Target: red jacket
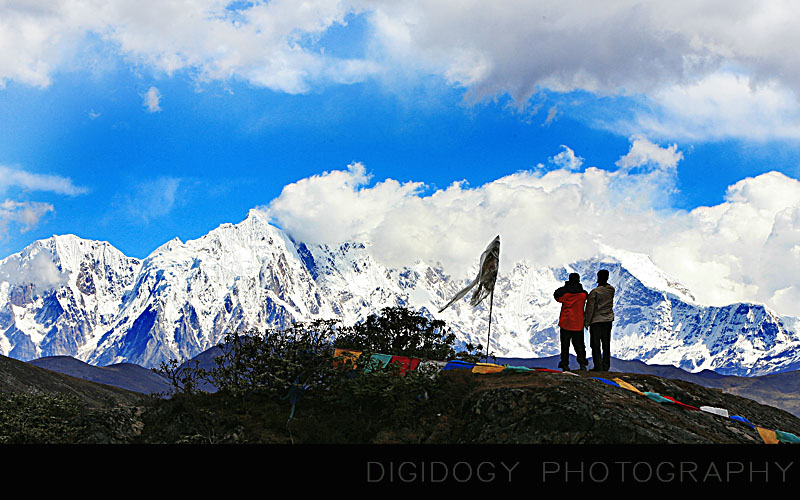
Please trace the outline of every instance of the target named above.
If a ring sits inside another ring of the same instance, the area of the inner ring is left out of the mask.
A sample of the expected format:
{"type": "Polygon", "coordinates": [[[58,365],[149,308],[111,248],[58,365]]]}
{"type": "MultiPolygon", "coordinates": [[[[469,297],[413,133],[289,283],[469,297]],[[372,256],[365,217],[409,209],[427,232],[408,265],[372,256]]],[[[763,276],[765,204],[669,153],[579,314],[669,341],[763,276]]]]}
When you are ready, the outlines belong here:
{"type": "Polygon", "coordinates": [[[588,295],[579,282],[565,282],[565,286],[561,287],[554,292],[554,299],[562,304],[561,309],[558,326],[566,330],[575,331],[583,331],[584,327],[584,306],[588,295]]]}

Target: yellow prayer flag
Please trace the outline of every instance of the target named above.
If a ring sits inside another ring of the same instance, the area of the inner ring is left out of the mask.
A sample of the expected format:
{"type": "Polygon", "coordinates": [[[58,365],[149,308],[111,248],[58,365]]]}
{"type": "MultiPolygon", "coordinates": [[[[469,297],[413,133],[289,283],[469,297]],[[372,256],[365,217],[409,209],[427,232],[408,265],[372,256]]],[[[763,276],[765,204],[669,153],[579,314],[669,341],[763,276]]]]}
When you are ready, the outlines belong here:
{"type": "Polygon", "coordinates": [[[756,428],[759,434],[766,444],[779,444],[776,434],[774,430],[767,429],[759,427],[756,428]]]}
{"type": "Polygon", "coordinates": [[[645,395],[635,387],[629,383],[625,381],[620,378],[614,378],[613,380],[621,387],[641,395],[645,395]]]}
{"type": "Polygon", "coordinates": [[[334,349],[334,357],[333,364],[335,368],[341,364],[350,365],[354,365],[357,358],[362,354],[361,351],[355,351],[343,349],[334,349]]]}
{"type": "Polygon", "coordinates": [[[506,366],[488,363],[476,363],[472,370],[472,373],[484,373],[482,374],[491,373],[496,373],[504,370],[506,366]]]}

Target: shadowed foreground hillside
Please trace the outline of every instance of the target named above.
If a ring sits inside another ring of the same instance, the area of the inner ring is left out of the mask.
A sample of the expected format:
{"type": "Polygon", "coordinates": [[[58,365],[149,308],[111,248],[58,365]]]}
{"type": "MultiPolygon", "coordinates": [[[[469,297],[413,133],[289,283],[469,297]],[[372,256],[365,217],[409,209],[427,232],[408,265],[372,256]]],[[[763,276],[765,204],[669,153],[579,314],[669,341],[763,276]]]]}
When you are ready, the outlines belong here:
{"type": "MultiPolygon", "coordinates": [[[[235,398],[224,393],[181,395],[162,400],[79,380],[13,360],[0,357],[0,438],[5,442],[142,443],[352,443],[463,444],[514,443],[570,444],[609,443],[724,443],[763,444],[758,432],[747,424],[706,412],[692,411],[675,404],[657,403],[642,395],[592,379],[592,371],[573,375],[549,372],[477,374],[460,371],[443,371],[433,388],[419,394],[410,394],[396,405],[378,404],[367,398],[335,401],[317,397],[309,390],[296,406],[294,417],[287,426],[291,407],[289,402],[256,394],[235,398]],[[10,424],[23,412],[28,422],[40,419],[39,437],[10,424]],[[60,428],[58,435],[47,429],[60,428]]],[[[688,405],[726,408],[732,415],[742,415],[758,426],[800,434],[800,419],[787,412],[751,400],[687,382],[639,374],[599,374],[621,378],[638,389],[668,396],[688,405]]]]}

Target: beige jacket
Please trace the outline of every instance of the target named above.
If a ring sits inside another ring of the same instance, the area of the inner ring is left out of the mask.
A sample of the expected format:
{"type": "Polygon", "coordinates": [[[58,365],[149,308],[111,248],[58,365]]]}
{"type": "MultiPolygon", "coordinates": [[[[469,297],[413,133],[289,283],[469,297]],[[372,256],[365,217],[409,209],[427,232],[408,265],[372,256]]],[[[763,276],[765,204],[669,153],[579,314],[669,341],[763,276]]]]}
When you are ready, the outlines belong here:
{"type": "Polygon", "coordinates": [[[593,323],[614,321],[613,306],[613,302],[615,290],[613,286],[606,284],[600,285],[592,290],[589,294],[586,303],[584,315],[584,324],[586,328],[593,323]]]}

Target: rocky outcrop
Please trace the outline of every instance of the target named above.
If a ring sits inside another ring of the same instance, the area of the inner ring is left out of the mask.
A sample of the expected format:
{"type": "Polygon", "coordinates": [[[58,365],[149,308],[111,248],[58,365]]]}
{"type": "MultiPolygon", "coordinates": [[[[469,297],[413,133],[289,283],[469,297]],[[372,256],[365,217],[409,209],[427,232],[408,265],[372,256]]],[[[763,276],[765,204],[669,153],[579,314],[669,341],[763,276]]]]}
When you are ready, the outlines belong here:
{"type": "MultiPolygon", "coordinates": [[[[539,372],[534,374],[501,374],[480,376],[474,392],[465,399],[458,418],[463,423],[461,443],[519,444],[524,443],[555,444],[638,444],[642,443],[683,444],[709,444],[724,443],[757,444],[764,443],[756,429],[738,421],[703,411],[694,411],[675,404],[659,403],[628,390],[603,383],[586,371],[577,376],[558,373],[539,372]]],[[[709,406],[727,409],[731,415],[743,416],[757,426],[800,434],[800,419],[782,410],[757,403],[751,400],[679,380],[671,380],[649,375],[612,374],[628,382],[641,391],[658,393],[695,407],[709,406]]]]}

